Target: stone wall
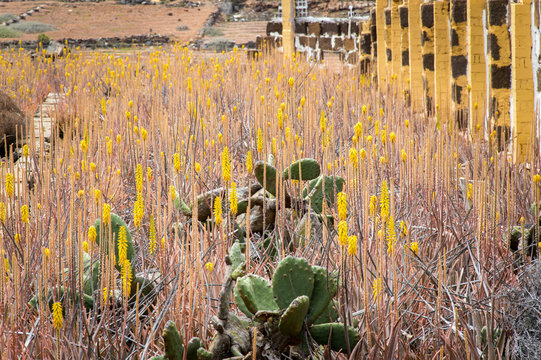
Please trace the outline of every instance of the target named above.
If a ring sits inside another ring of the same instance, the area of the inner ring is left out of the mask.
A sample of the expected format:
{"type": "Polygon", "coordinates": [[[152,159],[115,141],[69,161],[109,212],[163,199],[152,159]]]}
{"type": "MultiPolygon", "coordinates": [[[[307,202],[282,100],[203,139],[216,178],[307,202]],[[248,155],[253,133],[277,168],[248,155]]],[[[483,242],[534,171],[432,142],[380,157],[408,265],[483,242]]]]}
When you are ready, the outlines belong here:
{"type": "MultiPolygon", "coordinates": [[[[338,52],[343,60],[352,64],[356,64],[359,59],[359,48],[371,49],[369,33],[370,29],[368,26],[368,33],[361,34],[361,30],[364,22],[368,20],[352,19],[316,18],[305,18],[303,19],[297,19],[295,25],[295,47],[297,52],[304,55],[308,58],[319,60],[323,59],[326,52],[338,52]]],[[[279,20],[267,23],[267,33],[265,37],[258,37],[256,41],[256,47],[261,50],[270,49],[281,47],[282,39],[282,22],[279,20]]]]}

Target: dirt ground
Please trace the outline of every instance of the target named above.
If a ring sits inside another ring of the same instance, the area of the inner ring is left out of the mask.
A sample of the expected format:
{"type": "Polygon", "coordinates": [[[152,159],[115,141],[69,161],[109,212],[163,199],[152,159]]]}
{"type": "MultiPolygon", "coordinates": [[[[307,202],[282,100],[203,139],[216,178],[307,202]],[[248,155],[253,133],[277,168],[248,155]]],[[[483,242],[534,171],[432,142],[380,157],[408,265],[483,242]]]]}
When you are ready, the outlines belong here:
{"type": "MultiPolygon", "coordinates": [[[[195,8],[169,7],[162,5],[121,5],[111,1],[96,3],[33,2],[16,2],[0,3],[0,14],[9,14],[18,15],[39,5],[46,4],[45,8],[27,18],[27,21],[39,22],[53,25],[57,30],[46,32],[51,39],[74,38],[83,39],[90,38],[138,35],[151,33],[168,36],[173,40],[184,42],[195,38],[209,17],[216,9],[214,5],[207,1],[201,1],[201,6],[195,8]]],[[[27,40],[33,40],[37,39],[37,34],[22,34],[16,39],[27,40]]],[[[14,40],[5,38],[0,41],[14,40]]]]}

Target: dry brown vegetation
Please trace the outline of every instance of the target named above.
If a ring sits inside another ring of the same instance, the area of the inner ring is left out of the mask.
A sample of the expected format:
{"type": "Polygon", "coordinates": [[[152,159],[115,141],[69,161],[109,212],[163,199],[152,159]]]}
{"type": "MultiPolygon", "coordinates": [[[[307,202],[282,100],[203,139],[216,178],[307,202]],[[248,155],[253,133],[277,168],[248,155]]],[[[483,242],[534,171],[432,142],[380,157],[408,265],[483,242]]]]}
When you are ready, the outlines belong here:
{"type": "MultiPolygon", "coordinates": [[[[530,207],[540,189],[532,181],[539,159],[528,167],[512,164],[505,152],[497,152],[492,134],[485,138],[483,127],[465,134],[444,117],[429,118],[413,112],[395,92],[396,83],[378,91],[371,78],[345,66],[338,74],[322,66],[272,55],[256,60],[248,59],[243,50],[200,57],[185,48],[174,47],[123,56],[75,52],[54,61],[40,57],[33,60],[23,50],[3,51],[0,55],[0,86],[24,109],[33,108],[44,81],[51,85],[50,91],[66,93],[65,108],[72,109],[69,136],[54,142],[50,154],[38,154],[33,143],[27,145],[35,187],[29,191],[25,178],[20,188],[12,190],[13,161],[7,158],[0,169],[1,250],[5,266],[0,282],[0,344],[5,358],[98,358],[148,357],[163,351],[159,334],[166,320],[173,319],[186,340],[195,334],[208,343],[213,333],[208,321],[216,311],[217,300],[225,270],[224,257],[233,240],[233,219],[211,227],[184,216],[174,205],[175,192],[188,203],[207,190],[231,185],[223,179],[220,157],[226,147],[231,157],[231,175],[239,188],[255,182],[245,160],[249,150],[256,161],[272,154],[279,169],[304,156],[320,161],[324,174],[342,176],[346,181],[348,234],[358,236],[357,250],[350,253],[338,243],[336,222],[327,222],[304,243],[298,241],[294,230],[299,220],[295,213],[279,208],[272,231],[264,234],[248,233],[248,240],[261,249],[266,238],[271,238],[278,250],[276,257],[262,255],[249,261],[249,271],[265,276],[273,271],[279,259],[291,253],[341,273],[339,312],[362,333],[362,339],[349,358],[379,358],[470,359],[507,357],[511,350],[510,332],[503,328],[506,305],[501,296],[516,280],[506,238],[507,229],[524,217],[526,223],[534,222],[530,207]],[[112,270],[111,255],[94,294],[92,311],[82,308],[79,296],[51,299],[63,307],[63,324],[54,323],[50,308],[42,301],[36,309],[28,304],[33,296],[60,285],[82,294],[81,262],[84,254],[104,260],[108,259],[88,235],[90,228],[108,206],[125,220],[135,242],[134,269],[139,273],[158,272],[156,306],[149,311],[144,304],[128,307],[120,274],[112,270]],[[135,182],[138,164],[144,171],[142,190],[135,182]],[[283,246],[285,233],[294,241],[291,247],[283,246]],[[494,341],[482,340],[482,327],[494,341]],[[140,194],[143,204],[141,216],[136,193],[140,194]],[[215,264],[209,273],[206,263],[215,264]]],[[[301,184],[285,185],[292,195],[299,193],[301,184]]],[[[324,211],[336,218],[335,204],[324,211]]],[[[315,356],[324,356],[318,348],[315,356]]]]}

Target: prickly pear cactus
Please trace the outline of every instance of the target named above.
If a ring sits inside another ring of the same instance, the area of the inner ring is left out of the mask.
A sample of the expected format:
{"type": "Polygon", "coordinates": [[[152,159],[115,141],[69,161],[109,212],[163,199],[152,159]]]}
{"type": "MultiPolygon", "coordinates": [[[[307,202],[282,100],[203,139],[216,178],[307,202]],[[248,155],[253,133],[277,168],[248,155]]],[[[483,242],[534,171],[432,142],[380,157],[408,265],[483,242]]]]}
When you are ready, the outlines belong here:
{"type": "Polygon", "coordinates": [[[287,308],[295,298],[302,295],[311,296],[314,288],[314,275],[311,266],[306,259],[289,256],[283,259],[276,268],[272,281],[272,291],[276,299],[278,306],[283,309],[287,308]]]}
{"type": "Polygon", "coordinates": [[[178,331],[173,321],[169,320],[166,324],[162,334],[164,340],[165,348],[165,358],[169,360],[182,360],[184,353],[184,349],[182,337],[178,331]]]}
{"type": "Polygon", "coordinates": [[[254,173],[258,181],[265,189],[268,192],[274,196],[276,196],[277,171],[275,167],[267,163],[260,161],[258,161],[255,165],[254,169],[254,173]]]}
{"type": "Polygon", "coordinates": [[[337,292],[337,275],[332,273],[328,273],[327,269],[319,266],[312,266],[312,270],[314,274],[314,286],[310,301],[310,306],[308,316],[308,323],[313,324],[327,308],[337,292]]]}
{"type": "Polygon", "coordinates": [[[296,180],[312,180],[318,177],[321,171],[319,163],[314,159],[308,158],[304,158],[293,163],[287,168],[283,172],[283,179],[285,180],[289,179],[296,180]]]}
{"type": "Polygon", "coordinates": [[[269,311],[280,310],[274,298],[272,289],[268,281],[265,279],[253,274],[249,274],[238,279],[235,287],[247,310],[252,314],[254,314],[261,310],[271,310],[269,311]]]}
{"type": "Polygon", "coordinates": [[[108,254],[108,247],[110,233],[113,237],[115,254],[115,266],[120,272],[121,266],[118,262],[119,258],[119,235],[123,226],[125,228],[127,247],[127,259],[132,262],[134,254],[134,249],[131,235],[125,222],[117,215],[111,212],[110,221],[110,228],[107,226],[101,227],[101,219],[97,219],[94,225],[97,235],[96,242],[105,249],[108,254]]]}
{"type": "Polygon", "coordinates": [[[280,319],[279,325],[279,329],[281,333],[287,336],[297,336],[301,332],[305,317],[308,312],[309,307],[310,303],[308,296],[302,295],[293,300],[280,319]]]}
{"type": "Polygon", "coordinates": [[[305,200],[309,200],[312,208],[316,213],[321,214],[323,210],[323,201],[325,200],[327,204],[327,208],[333,206],[335,199],[335,195],[342,190],[345,183],[344,179],[338,176],[323,176],[323,175],[309,182],[302,192],[302,195],[305,200]]]}
{"type": "MultiPolygon", "coordinates": [[[[344,324],[340,323],[327,323],[329,324],[312,325],[309,330],[312,337],[315,341],[321,345],[325,345],[329,344],[332,350],[337,351],[347,351],[346,336],[346,330],[344,324]]],[[[360,335],[358,331],[351,327],[347,327],[347,333],[350,350],[354,348],[357,343],[360,339],[360,335]]]]}

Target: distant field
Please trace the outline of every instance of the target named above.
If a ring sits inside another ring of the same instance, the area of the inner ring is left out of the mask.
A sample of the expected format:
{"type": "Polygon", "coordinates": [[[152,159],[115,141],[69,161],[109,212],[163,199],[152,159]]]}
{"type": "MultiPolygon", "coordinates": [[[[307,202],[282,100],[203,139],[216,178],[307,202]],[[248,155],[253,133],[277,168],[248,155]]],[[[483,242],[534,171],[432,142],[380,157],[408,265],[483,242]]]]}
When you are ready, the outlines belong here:
{"type": "MultiPolygon", "coordinates": [[[[46,4],[46,7],[23,22],[37,22],[52,25],[56,30],[46,32],[52,39],[71,38],[91,38],[133,35],[155,33],[169,36],[173,39],[183,42],[187,41],[195,37],[215,8],[210,2],[202,2],[201,6],[196,8],[168,7],[160,5],[119,5],[114,2],[92,3],[66,3],[46,1],[47,2],[13,2],[0,4],[0,18],[9,15],[18,15],[38,5],[46,4]]],[[[36,34],[28,34],[20,33],[17,37],[13,38],[2,37],[2,41],[17,39],[26,40],[36,40],[36,34]]]]}

